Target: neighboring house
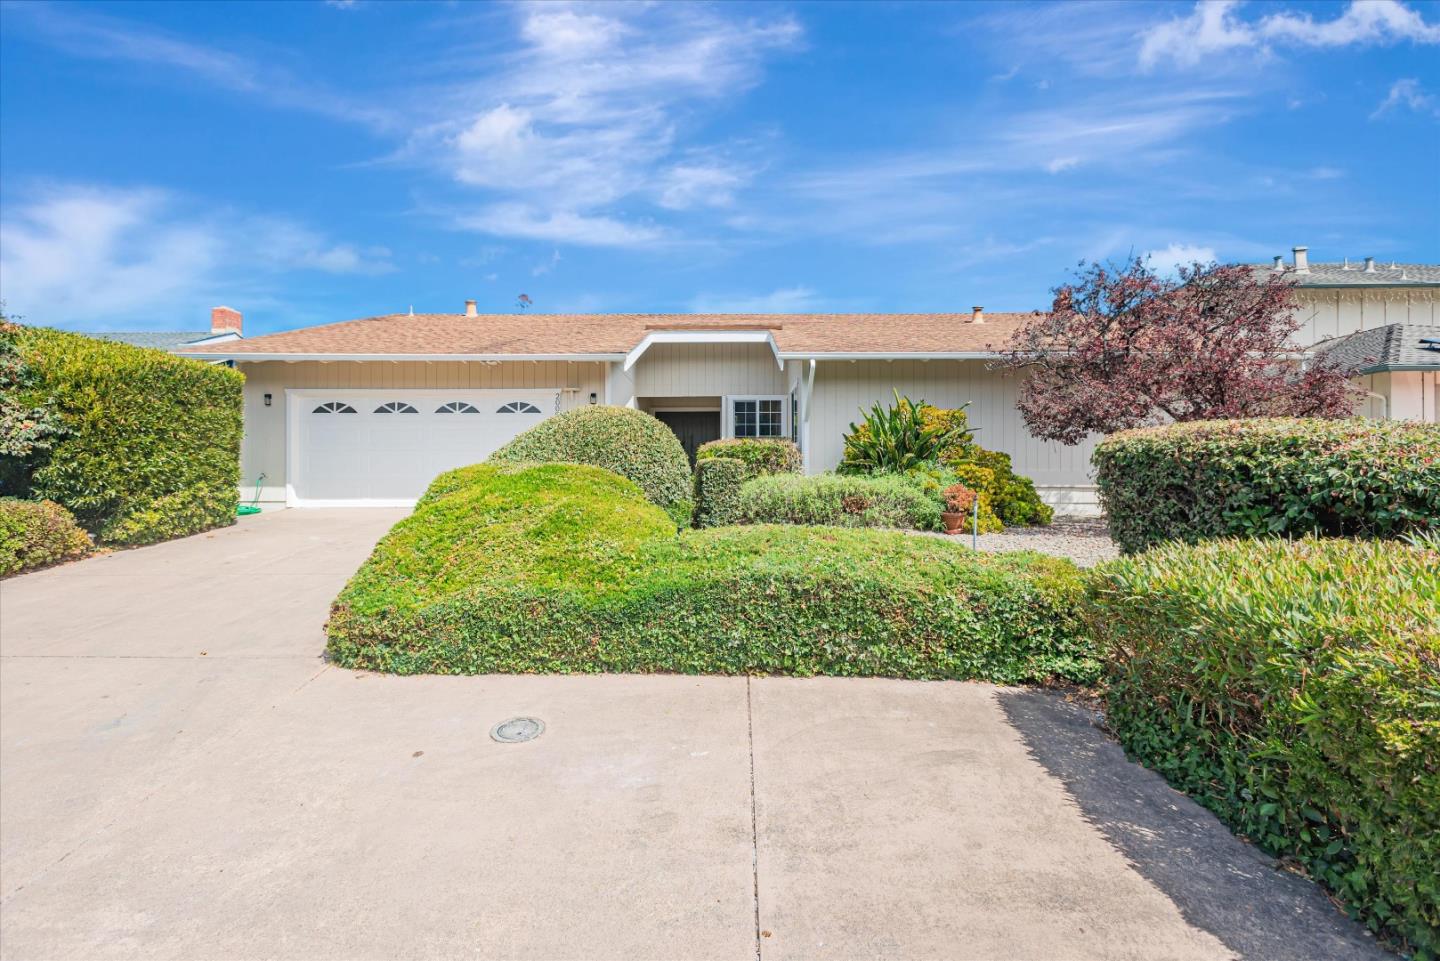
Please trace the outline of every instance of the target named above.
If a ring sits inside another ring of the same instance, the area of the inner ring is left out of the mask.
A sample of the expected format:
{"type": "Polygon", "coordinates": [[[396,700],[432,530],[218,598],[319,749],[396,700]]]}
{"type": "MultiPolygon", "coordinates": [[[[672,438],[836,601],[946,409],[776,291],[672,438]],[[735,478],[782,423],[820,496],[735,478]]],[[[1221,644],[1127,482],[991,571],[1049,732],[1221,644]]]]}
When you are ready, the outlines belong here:
{"type": "MultiPolygon", "coordinates": [[[[689,451],[710,438],[741,436],[790,437],[800,445],[808,473],[831,470],[841,461],[844,433],[874,402],[891,403],[892,391],[942,407],[967,405],[981,444],[1011,454],[1016,471],[1033,479],[1042,497],[1063,513],[1092,513],[1097,507],[1090,462],[1094,439],[1070,447],[1031,436],[1016,407],[1020,381],[990,367],[998,351],[1033,313],[909,314],[818,314],[480,315],[469,300],[463,314],[394,314],[222,343],[185,346],[176,353],[235,364],[247,376],[242,476],[247,485],[266,475],[260,499],[302,506],[409,504],[443,470],[480,460],[512,437],[557,411],[589,404],[622,404],[650,412],[670,424],[689,451]]],[[[1440,266],[1308,265],[1305,248],[1295,248],[1295,263],[1255,268],[1294,279],[1305,311],[1304,344],[1390,324],[1436,325],[1440,266]]],[[[1409,416],[1409,401],[1398,401],[1396,371],[1365,374],[1389,416],[1409,416]]]]}
{"type": "Polygon", "coordinates": [[[1440,265],[1377,263],[1372,256],[1355,263],[1309,263],[1307,247],[1294,247],[1289,265],[1278,255],[1270,265],[1254,265],[1257,276],[1279,275],[1295,284],[1303,323],[1296,336],[1300,345],[1318,354],[1336,351],[1330,357],[1357,366],[1362,376],[1356,379],[1370,394],[1358,412],[1370,417],[1440,421],[1436,403],[1438,354],[1420,348],[1419,341],[1440,329],[1440,265]]]}
{"type": "Polygon", "coordinates": [[[87,335],[100,339],[122,342],[137,346],[173,352],[185,347],[198,346],[209,346],[242,339],[242,316],[240,312],[228,307],[221,306],[212,309],[211,328],[207,331],[147,331],[95,332],[87,335]]]}
{"type": "Polygon", "coordinates": [[[1358,382],[1368,391],[1365,414],[1382,419],[1406,419],[1440,424],[1440,326],[1394,323],[1333,339],[1317,345],[1316,354],[1338,365],[1359,372],[1358,382]]]}

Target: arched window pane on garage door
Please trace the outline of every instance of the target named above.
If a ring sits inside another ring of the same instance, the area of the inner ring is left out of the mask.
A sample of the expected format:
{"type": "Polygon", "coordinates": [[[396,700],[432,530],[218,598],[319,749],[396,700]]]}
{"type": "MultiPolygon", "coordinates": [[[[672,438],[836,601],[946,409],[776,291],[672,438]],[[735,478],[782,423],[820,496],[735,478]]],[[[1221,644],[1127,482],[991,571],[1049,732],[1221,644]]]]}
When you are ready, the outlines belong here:
{"type": "Polygon", "coordinates": [[[527,402],[519,401],[515,401],[504,404],[498,408],[497,413],[513,413],[536,414],[541,413],[540,409],[535,405],[527,402]]]}
{"type": "Polygon", "coordinates": [[[418,414],[418,410],[410,404],[398,401],[384,403],[375,409],[375,413],[380,414],[387,413],[418,414]]]}
{"type": "Polygon", "coordinates": [[[449,413],[472,414],[478,414],[479,410],[469,403],[456,401],[443,404],[435,411],[439,414],[449,413]]]}
{"type": "Polygon", "coordinates": [[[336,401],[322,403],[311,412],[316,414],[333,413],[344,413],[353,414],[358,412],[353,407],[345,403],[336,401]]]}

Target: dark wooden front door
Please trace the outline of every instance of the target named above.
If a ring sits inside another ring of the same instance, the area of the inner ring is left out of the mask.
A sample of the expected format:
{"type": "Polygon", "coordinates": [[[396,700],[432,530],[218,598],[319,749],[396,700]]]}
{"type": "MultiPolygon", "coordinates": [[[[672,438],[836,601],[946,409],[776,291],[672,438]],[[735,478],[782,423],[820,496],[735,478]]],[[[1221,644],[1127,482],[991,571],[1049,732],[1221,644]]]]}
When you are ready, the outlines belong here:
{"type": "Polygon", "coordinates": [[[706,442],[720,438],[720,411],[660,411],[655,413],[656,417],[671,428],[681,442],[692,465],[694,464],[698,447],[706,442]]]}

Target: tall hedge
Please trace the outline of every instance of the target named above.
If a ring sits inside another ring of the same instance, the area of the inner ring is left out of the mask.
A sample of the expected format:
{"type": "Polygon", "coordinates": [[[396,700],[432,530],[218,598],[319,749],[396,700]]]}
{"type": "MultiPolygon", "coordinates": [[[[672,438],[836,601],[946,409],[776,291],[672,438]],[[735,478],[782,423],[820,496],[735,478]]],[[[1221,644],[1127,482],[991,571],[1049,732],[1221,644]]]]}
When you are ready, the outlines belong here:
{"type": "Polygon", "coordinates": [[[679,440],[668,426],[644,411],[607,405],[583,407],[558,414],[519,435],[490,456],[492,462],[566,463],[592,465],[610,470],[636,483],[653,503],[665,510],[679,526],[689,526],[692,511],[690,463],[679,440]]]}
{"type": "Polygon", "coordinates": [[[15,492],[59,502],[101,542],[120,545],[146,544],[233,523],[238,500],[243,376],[236,371],[152,350],[44,328],[19,327],[8,331],[28,372],[25,402],[44,406],[58,423],[59,433],[50,446],[24,465],[24,476],[12,483],[29,489],[15,492]]]}
{"type": "Polygon", "coordinates": [[[1393,541],[1308,538],[1212,541],[1196,546],[1170,544],[1099,567],[1093,584],[1092,629],[1107,664],[1107,720],[1127,750],[1271,853],[1293,859],[1342,898],[1373,929],[1395,935],[1422,957],[1440,956],[1440,550],[1393,541]]]}
{"type": "Polygon", "coordinates": [[[1289,535],[1397,537],[1411,530],[1440,530],[1440,426],[1400,421],[1273,419],[1192,422],[1120,432],[1100,442],[1094,453],[1098,487],[1113,536],[1124,552],[1135,552],[1166,540],[1196,541],[1222,536],[1289,535]]]}

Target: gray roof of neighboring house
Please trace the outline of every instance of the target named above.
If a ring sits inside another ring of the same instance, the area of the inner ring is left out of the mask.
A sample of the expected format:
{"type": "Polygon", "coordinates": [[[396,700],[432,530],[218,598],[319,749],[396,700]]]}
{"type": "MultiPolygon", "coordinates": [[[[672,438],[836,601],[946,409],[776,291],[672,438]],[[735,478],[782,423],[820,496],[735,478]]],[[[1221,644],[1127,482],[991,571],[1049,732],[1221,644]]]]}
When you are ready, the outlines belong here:
{"type": "Polygon", "coordinates": [[[1316,346],[1316,353],[1347,368],[1354,368],[1360,373],[1372,373],[1401,370],[1440,370],[1440,326],[1392,324],[1363,331],[1326,341],[1316,346]],[[1431,346],[1421,342],[1427,340],[1434,342],[1431,346]]]}
{"type": "Polygon", "coordinates": [[[1422,264],[1374,263],[1373,270],[1367,270],[1361,262],[1341,263],[1310,263],[1307,272],[1297,272],[1292,264],[1284,264],[1282,271],[1276,271],[1271,264],[1252,265],[1260,280],[1277,273],[1301,287],[1384,287],[1389,286],[1412,287],[1440,286],[1440,264],[1422,264]]]}
{"type": "Polygon", "coordinates": [[[99,332],[88,334],[94,338],[121,342],[137,346],[165,350],[169,350],[211,337],[210,331],[204,331],[154,331],[132,332],[99,332]]]}

